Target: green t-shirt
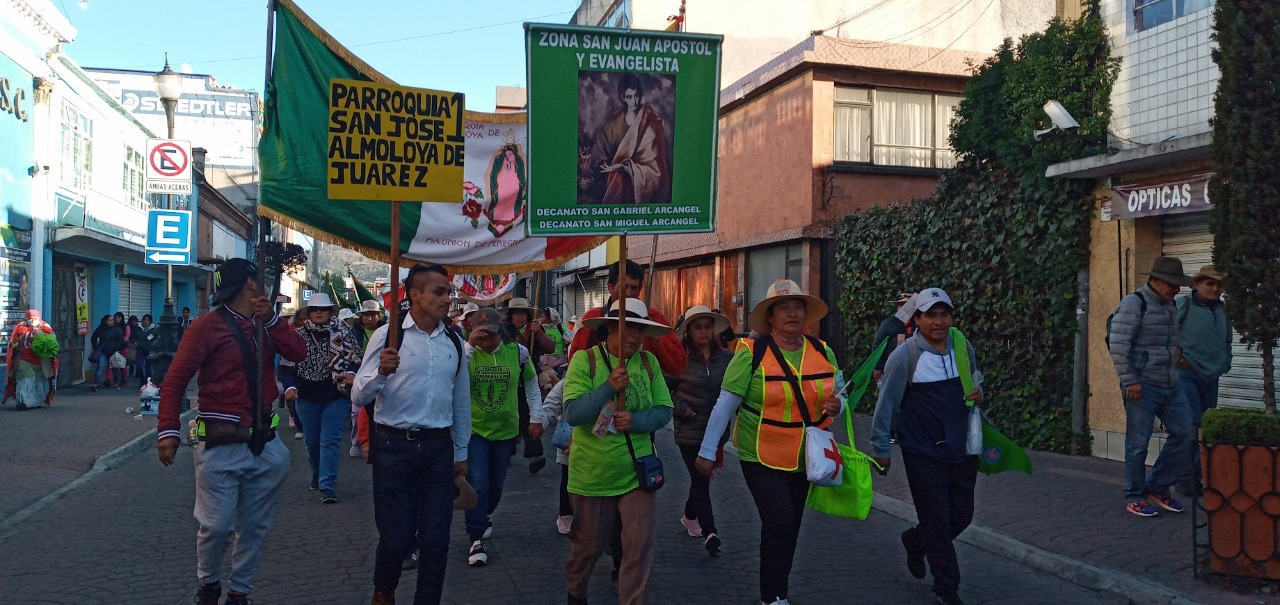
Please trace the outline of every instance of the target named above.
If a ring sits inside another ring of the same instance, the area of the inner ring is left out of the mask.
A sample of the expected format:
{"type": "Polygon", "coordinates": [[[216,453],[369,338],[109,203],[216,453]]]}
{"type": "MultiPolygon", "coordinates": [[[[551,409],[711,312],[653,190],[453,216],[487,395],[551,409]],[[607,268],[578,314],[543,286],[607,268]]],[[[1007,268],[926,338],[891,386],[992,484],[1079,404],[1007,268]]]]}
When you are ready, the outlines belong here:
{"type": "Polygon", "coordinates": [[[491,441],[496,441],[514,438],[519,432],[518,394],[520,382],[535,379],[533,363],[526,363],[521,373],[518,344],[507,342],[491,353],[475,347],[468,366],[470,375],[472,428],[473,433],[491,441]]]}
{"type": "MultiPolygon", "coordinates": [[[[758,370],[753,374],[751,370],[752,350],[746,346],[741,346],[736,351],[726,370],[722,388],[743,398],[743,406],[749,405],[756,409],[760,409],[764,394],[764,373],[758,370]]],[[[735,442],[741,460],[758,462],[756,448],[758,415],[739,412],[735,432],[735,442]]],[[[803,350],[794,351],[780,350],[787,361],[795,368],[801,368],[803,350]]],[[[834,353],[829,346],[825,346],[825,355],[833,367],[839,368],[834,353]]],[[[765,355],[773,355],[767,351],[765,355]]]]}
{"type": "MultiPolygon", "coordinates": [[[[597,437],[592,431],[594,423],[574,427],[570,456],[569,493],[587,496],[614,496],[624,494],[638,488],[638,479],[624,435],[620,432],[606,433],[604,437],[597,437]]],[[[627,369],[630,380],[626,395],[626,409],[632,412],[643,411],[658,406],[672,408],[672,400],[657,360],[651,353],[641,351],[628,360],[627,369]],[[654,374],[652,380],[641,359],[642,355],[649,357],[648,364],[654,374]]],[[[573,356],[566,372],[563,398],[566,402],[575,400],[607,381],[612,368],[617,366],[618,359],[607,353],[602,354],[600,346],[590,350],[597,356],[594,378],[590,375],[589,352],[584,351],[573,356]]],[[[650,434],[637,433],[630,436],[637,458],[655,453],[650,434]]]]}
{"type": "Polygon", "coordinates": [[[551,355],[559,356],[564,354],[565,346],[566,345],[564,331],[563,327],[557,325],[549,328],[544,328],[544,331],[555,345],[551,355]]]}

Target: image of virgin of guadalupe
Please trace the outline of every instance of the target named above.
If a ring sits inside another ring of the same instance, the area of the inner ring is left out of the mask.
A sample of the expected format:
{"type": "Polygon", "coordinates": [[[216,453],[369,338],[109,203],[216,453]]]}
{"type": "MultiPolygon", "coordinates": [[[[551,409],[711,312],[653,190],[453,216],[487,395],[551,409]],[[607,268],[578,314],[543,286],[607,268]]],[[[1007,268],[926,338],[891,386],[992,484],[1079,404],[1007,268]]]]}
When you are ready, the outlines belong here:
{"type": "Polygon", "coordinates": [[[518,144],[514,142],[508,142],[499,149],[490,162],[486,178],[490,193],[489,201],[484,213],[488,220],[488,228],[495,238],[500,238],[513,229],[524,219],[526,213],[527,187],[524,156],[518,144]]]}
{"type": "Polygon", "coordinates": [[[593,172],[590,176],[579,173],[579,203],[628,204],[671,204],[671,161],[675,82],[673,77],[664,75],[608,72],[580,72],[580,91],[597,93],[580,96],[580,140],[593,140],[591,156],[593,172]],[[608,106],[587,108],[581,105],[596,102],[599,95],[609,99],[608,106]],[[601,109],[613,111],[599,113],[608,116],[598,121],[592,120],[601,109]]]}

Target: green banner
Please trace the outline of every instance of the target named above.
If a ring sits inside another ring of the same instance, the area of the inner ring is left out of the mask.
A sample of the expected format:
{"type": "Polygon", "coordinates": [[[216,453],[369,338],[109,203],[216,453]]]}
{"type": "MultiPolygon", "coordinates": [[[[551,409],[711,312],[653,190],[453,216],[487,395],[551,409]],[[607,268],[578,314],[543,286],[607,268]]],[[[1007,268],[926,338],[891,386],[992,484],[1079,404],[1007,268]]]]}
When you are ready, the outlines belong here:
{"type": "Polygon", "coordinates": [[[712,35],[539,24],[526,24],[529,119],[529,236],[711,232],[715,230],[716,162],[718,127],[721,36],[712,35]]]}

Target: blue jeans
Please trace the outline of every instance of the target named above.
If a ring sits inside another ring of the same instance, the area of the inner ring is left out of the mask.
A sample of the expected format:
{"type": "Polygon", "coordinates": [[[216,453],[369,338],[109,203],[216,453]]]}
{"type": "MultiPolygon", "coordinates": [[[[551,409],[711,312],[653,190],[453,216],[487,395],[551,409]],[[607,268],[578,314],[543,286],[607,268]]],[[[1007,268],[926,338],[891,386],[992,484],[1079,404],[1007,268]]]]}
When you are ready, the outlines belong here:
{"type": "Polygon", "coordinates": [[[141,379],[144,386],[147,380],[152,377],[152,365],[148,357],[150,352],[138,351],[135,357],[135,367],[138,375],[141,379]]]}
{"type": "Polygon", "coordinates": [[[515,448],[515,438],[496,441],[491,441],[473,433],[470,439],[468,450],[469,469],[467,479],[477,493],[477,505],[466,511],[464,515],[466,531],[472,541],[479,540],[488,526],[488,518],[495,510],[501,498],[509,463],[515,448]]]}
{"type": "Polygon", "coordinates": [[[374,586],[377,591],[394,593],[399,583],[402,563],[416,546],[420,553],[414,605],[440,604],[447,559],[450,527],[453,515],[452,503],[455,496],[454,448],[450,429],[432,429],[409,440],[402,431],[398,433],[376,424],[370,427],[370,439],[375,520],[379,535],[375,559],[374,586]]]}
{"type": "MultiPolygon", "coordinates": [[[[1202,418],[1205,411],[1217,407],[1219,384],[1219,378],[1208,380],[1201,378],[1193,368],[1179,371],[1180,380],[1178,387],[1188,403],[1193,426],[1198,429],[1202,423],[1202,418]]],[[[1179,481],[1179,489],[1184,493],[1194,493],[1202,477],[1201,460],[1198,442],[1193,438],[1191,446],[1192,456],[1191,467],[1179,481]]]]}
{"type": "Polygon", "coordinates": [[[203,445],[195,451],[196,494],[194,516],[199,525],[197,536],[197,578],[202,583],[220,582],[222,577],[227,550],[231,550],[231,573],[228,584],[229,590],[241,593],[252,593],[252,578],[260,562],[266,536],[271,526],[279,495],[290,466],[290,453],[278,437],[266,443],[261,456],[253,456],[246,444],[229,444],[211,447],[203,445]]]}
{"type": "Polygon", "coordinates": [[[349,414],[349,400],[339,399],[327,402],[314,402],[299,398],[296,403],[296,410],[301,421],[308,453],[308,462],[313,476],[318,476],[319,490],[334,490],[339,463],[343,433],[349,414]]]}
{"type": "Polygon", "coordinates": [[[1170,487],[1189,469],[1194,431],[1191,412],[1186,401],[1178,387],[1161,387],[1142,383],[1142,399],[1136,402],[1125,399],[1125,408],[1127,419],[1125,446],[1126,501],[1142,500],[1149,494],[1168,495],[1170,487]],[[1146,458],[1155,420],[1158,416],[1167,430],[1168,438],[1149,475],[1146,474],[1146,458]]]}
{"type": "MultiPolygon", "coordinates": [[[[94,386],[102,385],[104,376],[109,368],[110,353],[102,349],[98,349],[99,356],[99,362],[96,364],[94,374],[94,386]]],[[[114,372],[108,376],[114,380],[114,372]]]]}

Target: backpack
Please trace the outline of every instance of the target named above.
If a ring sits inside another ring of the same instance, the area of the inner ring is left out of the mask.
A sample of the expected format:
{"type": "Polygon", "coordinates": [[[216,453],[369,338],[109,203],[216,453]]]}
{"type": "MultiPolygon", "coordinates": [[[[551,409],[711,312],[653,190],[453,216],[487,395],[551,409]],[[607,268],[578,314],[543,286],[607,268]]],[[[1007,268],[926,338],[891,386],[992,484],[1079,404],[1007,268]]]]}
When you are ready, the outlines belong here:
{"type": "MultiPolygon", "coordinates": [[[[455,347],[458,358],[457,367],[455,370],[455,375],[462,370],[462,361],[464,356],[462,344],[460,338],[454,331],[450,330],[446,327],[445,332],[449,340],[455,347]]],[[[397,339],[398,346],[402,347],[404,342],[404,336],[406,329],[403,324],[407,313],[407,311],[397,315],[396,319],[397,339]]],[[[371,402],[364,406],[364,411],[367,415],[370,430],[372,433],[374,422],[374,404],[371,402]]],[[[388,331],[381,346],[386,348],[391,327],[392,326],[388,325],[388,331]]],[[[369,465],[373,463],[373,449],[371,446],[368,461],[369,465]]]]}
{"type": "MultiPolygon", "coordinates": [[[[1148,307],[1147,301],[1144,295],[1139,291],[1134,291],[1140,300],[1140,320],[1134,332],[1132,342],[1136,343],[1142,326],[1142,321],[1147,313],[1148,307]]],[[[1113,322],[1116,312],[1114,311],[1106,318],[1106,335],[1103,340],[1109,349],[1110,347],[1110,338],[1113,327],[1113,322]]]]}

